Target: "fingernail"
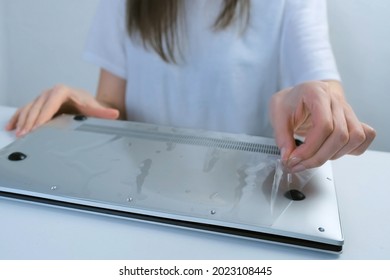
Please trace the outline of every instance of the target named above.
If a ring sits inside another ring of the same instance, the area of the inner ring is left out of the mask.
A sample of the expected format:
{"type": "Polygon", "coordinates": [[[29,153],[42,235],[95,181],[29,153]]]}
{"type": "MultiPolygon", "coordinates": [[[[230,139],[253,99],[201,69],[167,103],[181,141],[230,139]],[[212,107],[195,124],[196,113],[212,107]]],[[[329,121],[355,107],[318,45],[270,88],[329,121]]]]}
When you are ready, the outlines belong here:
{"type": "Polygon", "coordinates": [[[294,173],[302,172],[302,171],[306,170],[306,167],[304,165],[300,164],[297,165],[291,168],[291,172],[294,173]]]}
{"type": "Polygon", "coordinates": [[[298,164],[302,161],[300,158],[296,157],[293,157],[289,159],[287,163],[288,167],[292,168],[293,167],[298,164]]]}
{"type": "Polygon", "coordinates": [[[22,136],[26,134],[27,132],[27,130],[25,129],[23,129],[16,132],[17,137],[18,136],[22,136]]]}

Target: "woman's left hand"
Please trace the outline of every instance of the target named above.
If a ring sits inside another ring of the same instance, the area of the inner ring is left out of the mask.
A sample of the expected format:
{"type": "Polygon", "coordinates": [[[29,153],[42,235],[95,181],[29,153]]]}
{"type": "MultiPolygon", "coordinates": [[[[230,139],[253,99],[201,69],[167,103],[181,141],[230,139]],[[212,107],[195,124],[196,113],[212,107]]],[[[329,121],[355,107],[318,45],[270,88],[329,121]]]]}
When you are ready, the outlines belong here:
{"type": "Polygon", "coordinates": [[[272,98],[270,106],[270,115],[275,134],[276,142],[281,151],[282,163],[292,172],[298,172],[307,169],[320,166],[330,159],[336,159],[347,154],[360,155],[369,147],[376,135],[375,130],[366,124],[360,122],[345,98],[341,84],[336,81],[314,81],[301,84],[295,87],[285,89],[276,93],[272,98]],[[295,143],[294,135],[302,136],[305,140],[303,144],[297,147],[295,143]]]}

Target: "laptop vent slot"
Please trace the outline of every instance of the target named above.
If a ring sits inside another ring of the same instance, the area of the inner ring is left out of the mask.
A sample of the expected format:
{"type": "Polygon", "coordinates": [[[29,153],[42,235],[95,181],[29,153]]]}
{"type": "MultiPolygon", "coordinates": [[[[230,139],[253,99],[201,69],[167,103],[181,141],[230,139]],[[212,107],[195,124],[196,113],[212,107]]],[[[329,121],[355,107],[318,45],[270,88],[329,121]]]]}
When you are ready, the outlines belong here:
{"type": "Polygon", "coordinates": [[[261,153],[273,155],[280,155],[280,152],[277,146],[250,142],[240,141],[228,139],[222,139],[203,136],[179,134],[180,133],[167,133],[150,130],[125,129],[112,127],[83,124],[75,130],[95,133],[115,135],[123,137],[133,137],[150,140],[192,145],[224,149],[244,151],[261,153]]]}

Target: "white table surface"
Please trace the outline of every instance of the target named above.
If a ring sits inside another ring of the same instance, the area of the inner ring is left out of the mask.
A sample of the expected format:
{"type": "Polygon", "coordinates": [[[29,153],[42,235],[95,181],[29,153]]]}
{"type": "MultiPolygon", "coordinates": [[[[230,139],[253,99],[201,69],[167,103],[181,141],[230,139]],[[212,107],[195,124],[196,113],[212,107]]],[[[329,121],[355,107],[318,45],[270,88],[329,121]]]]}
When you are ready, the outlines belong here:
{"type": "MultiPolygon", "coordinates": [[[[0,259],[203,259],[350,259],[390,259],[390,153],[372,151],[368,151],[360,157],[346,156],[333,162],[334,176],[336,182],[343,232],[345,241],[343,253],[338,255],[237,238],[146,223],[73,211],[0,198],[0,259]]],[[[0,106],[0,148],[15,140],[13,133],[4,131],[5,124],[16,108],[0,106]]]]}

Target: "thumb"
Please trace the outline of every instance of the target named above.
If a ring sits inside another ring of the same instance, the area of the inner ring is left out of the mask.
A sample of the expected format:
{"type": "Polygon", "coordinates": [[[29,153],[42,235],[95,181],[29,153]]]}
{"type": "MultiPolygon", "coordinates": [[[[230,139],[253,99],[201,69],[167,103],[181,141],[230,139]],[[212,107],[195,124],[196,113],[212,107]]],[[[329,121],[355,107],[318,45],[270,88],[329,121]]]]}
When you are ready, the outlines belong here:
{"type": "Polygon", "coordinates": [[[102,105],[102,104],[95,100],[94,100],[85,106],[82,106],[79,110],[81,114],[84,114],[88,116],[106,119],[118,119],[120,114],[119,110],[117,109],[106,107],[102,105]]]}
{"type": "Polygon", "coordinates": [[[280,150],[282,163],[286,166],[290,157],[292,153],[295,149],[297,145],[293,135],[294,135],[293,130],[289,129],[288,126],[284,126],[281,124],[275,126],[275,139],[276,143],[280,150]]]}
{"type": "Polygon", "coordinates": [[[274,135],[276,143],[280,150],[281,158],[283,164],[286,166],[291,154],[294,150],[296,148],[294,136],[294,129],[291,121],[289,115],[289,111],[285,109],[285,106],[283,106],[284,97],[289,91],[289,89],[285,89],[274,95],[271,100],[270,107],[270,117],[271,121],[274,131],[274,135]]]}

